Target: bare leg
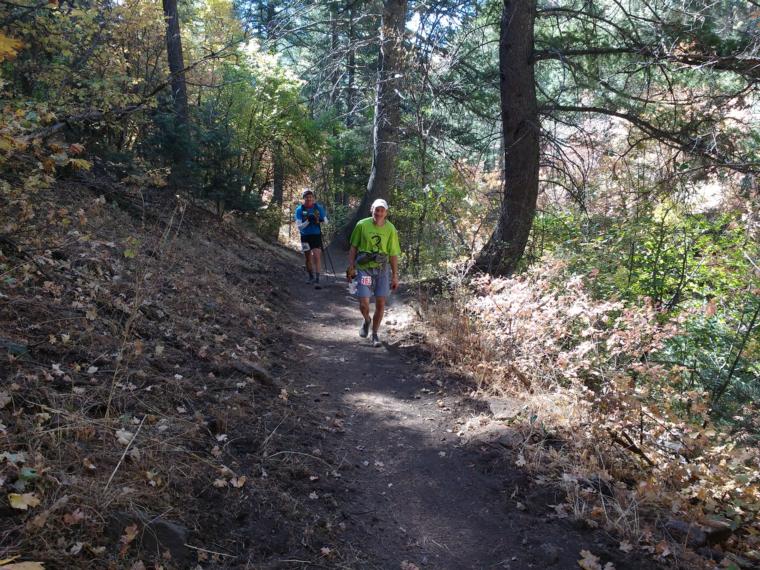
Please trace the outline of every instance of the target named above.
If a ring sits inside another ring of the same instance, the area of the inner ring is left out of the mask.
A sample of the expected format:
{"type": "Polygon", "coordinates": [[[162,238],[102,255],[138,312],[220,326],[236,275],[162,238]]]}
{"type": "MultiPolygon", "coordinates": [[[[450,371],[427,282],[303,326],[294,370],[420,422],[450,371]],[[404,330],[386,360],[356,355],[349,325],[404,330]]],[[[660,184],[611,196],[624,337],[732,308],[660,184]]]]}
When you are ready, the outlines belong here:
{"type": "Polygon", "coordinates": [[[384,315],[385,297],[376,297],[375,302],[375,310],[373,318],[372,325],[373,333],[377,333],[378,331],[384,315]]]}
{"type": "Polygon", "coordinates": [[[313,249],[312,252],[313,256],[312,263],[312,267],[315,273],[320,273],[321,263],[321,249],[313,249]]]}
{"type": "Polygon", "coordinates": [[[304,253],[305,261],[306,268],[308,273],[310,274],[314,271],[312,270],[311,255],[311,251],[308,251],[304,253]]]}
{"type": "Polygon", "coordinates": [[[369,299],[370,298],[359,298],[360,311],[364,318],[365,322],[370,320],[369,299]]]}

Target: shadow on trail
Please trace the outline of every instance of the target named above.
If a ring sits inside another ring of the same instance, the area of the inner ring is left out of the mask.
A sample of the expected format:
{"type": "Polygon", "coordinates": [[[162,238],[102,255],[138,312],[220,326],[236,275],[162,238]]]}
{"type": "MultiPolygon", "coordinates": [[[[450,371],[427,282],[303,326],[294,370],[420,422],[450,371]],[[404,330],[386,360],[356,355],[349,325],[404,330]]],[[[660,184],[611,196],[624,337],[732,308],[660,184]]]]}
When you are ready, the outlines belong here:
{"type": "MultiPolygon", "coordinates": [[[[345,560],[334,567],[399,569],[405,560],[421,568],[466,569],[578,568],[581,550],[588,550],[601,558],[601,565],[611,561],[617,570],[660,567],[648,559],[618,550],[619,542],[599,531],[588,530],[566,519],[553,518],[555,505],[564,501],[561,490],[538,485],[514,464],[515,454],[500,446],[482,442],[466,444],[457,434],[462,395],[454,381],[404,351],[373,348],[357,334],[361,322],[355,301],[347,296],[345,284],[336,278],[314,295],[304,284],[299,303],[299,325],[294,334],[301,360],[319,363],[317,368],[304,370],[295,381],[308,405],[317,407],[325,419],[336,418],[338,429],[329,430],[323,444],[326,457],[334,458],[344,488],[333,494],[334,506],[342,515],[346,527],[335,547],[345,560]]],[[[403,318],[404,306],[391,297],[382,333],[403,318]]],[[[488,407],[472,400],[465,411],[474,416],[488,407]]]]}

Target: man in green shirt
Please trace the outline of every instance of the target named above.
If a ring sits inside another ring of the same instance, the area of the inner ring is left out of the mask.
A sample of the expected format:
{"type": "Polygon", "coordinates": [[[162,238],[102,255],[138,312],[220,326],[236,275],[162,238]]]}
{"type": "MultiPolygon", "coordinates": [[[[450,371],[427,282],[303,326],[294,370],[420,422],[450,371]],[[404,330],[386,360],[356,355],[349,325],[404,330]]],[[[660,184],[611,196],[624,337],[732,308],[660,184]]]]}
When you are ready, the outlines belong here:
{"type": "Polygon", "coordinates": [[[398,287],[398,259],[400,248],[397,230],[392,223],[386,220],[388,205],[384,199],[376,199],[371,206],[371,217],[360,220],[356,225],[351,235],[347,275],[349,282],[355,277],[357,281],[356,295],[359,299],[360,310],[364,320],[360,330],[360,336],[364,338],[369,337],[370,323],[372,327],[371,343],[375,347],[381,346],[378,331],[383,318],[386,296],[398,287]],[[370,318],[370,299],[375,296],[375,314],[370,318]]]}

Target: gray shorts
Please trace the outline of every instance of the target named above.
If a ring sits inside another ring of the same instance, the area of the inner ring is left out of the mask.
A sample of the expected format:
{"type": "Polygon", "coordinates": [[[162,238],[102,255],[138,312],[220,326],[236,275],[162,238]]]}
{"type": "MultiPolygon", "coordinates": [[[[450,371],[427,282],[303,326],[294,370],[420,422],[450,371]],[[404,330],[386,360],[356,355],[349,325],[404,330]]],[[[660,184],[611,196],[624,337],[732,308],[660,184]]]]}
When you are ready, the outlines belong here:
{"type": "Polygon", "coordinates": [[[357,282],[357,287],[356,296],[359,298],[380,297],[387,297],[390,291],[390,268],[386,265],[384,268],[366,269],[358,269],[356,278],[357,282]]]}

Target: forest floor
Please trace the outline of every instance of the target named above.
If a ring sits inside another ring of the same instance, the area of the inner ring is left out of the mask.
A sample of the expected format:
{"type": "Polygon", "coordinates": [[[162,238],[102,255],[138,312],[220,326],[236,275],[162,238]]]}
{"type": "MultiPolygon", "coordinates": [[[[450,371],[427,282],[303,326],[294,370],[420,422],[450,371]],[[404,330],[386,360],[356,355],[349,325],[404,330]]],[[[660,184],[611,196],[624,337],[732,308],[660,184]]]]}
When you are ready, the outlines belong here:
{"type": "MultiPolygon", "coordinates": [[[[305,284],[301,255],[214,220],[205,212],[101,177],[63,183],[25,200],[0,204],[11,217],[18,206],[50,214],[29,218],[21,231],[6,234],[0,244],[3,279],[0,301],[0,432],[3,444],[0,456],[0,565],[10,561],[36,563],[24,568],[217,568],[476,569],[499,568],[656,568],[656,564],[625,543],[575,520],[565,507],[565,493],[518,463],[525,435],[491,414],[493,403],[466,379],[436,364],[425,344],[425,325],[414,308],[415,295],[402,288],[390,298],[378,349],[359,337],[360,314],[341,277],[326,276],[321,291],[305,284]]],[[[330,264],[340,273],[346,261],[333,251],[330,264]]]]}
{"type": "MultiPolygon", "coordinates": [[[[571,521],[558,506],[564,501],[564,492],[533,478],[515,464],[522,437],[519,432],[494,419],[487,401],[480,398],[468,379],[457,376],[434,364],[423,346],[424,328],[414,309],[414,294],[391,294],[381,332],[383,347],[375,348],[358,334],[361,321],[356,301],[347,292],[346,281],[332,275],[319,291],[302,282],[303,270],[295,265],[289,275],[292,308],[286,325],[293,335],[286,372],[290,402],[296,407],[311,408],[322,420],[322,429],[314,436],[312,490],[308,495],[317,509],[339,513],[334,542],[324,545],[322,567],[396,569],[577,568],[584,557],[588,568],[658,568],[643,557],[619,550],[620,541],[571,521]]],[[[336,251],[331,255],[334,266],[342,269],[346,263],[336,251]]]]}

